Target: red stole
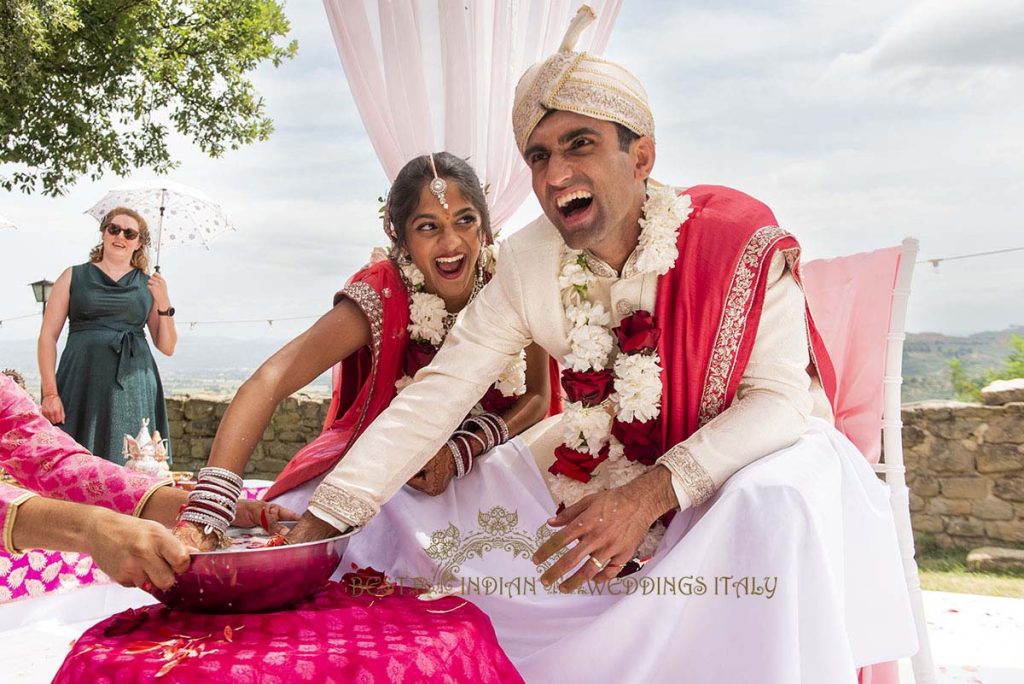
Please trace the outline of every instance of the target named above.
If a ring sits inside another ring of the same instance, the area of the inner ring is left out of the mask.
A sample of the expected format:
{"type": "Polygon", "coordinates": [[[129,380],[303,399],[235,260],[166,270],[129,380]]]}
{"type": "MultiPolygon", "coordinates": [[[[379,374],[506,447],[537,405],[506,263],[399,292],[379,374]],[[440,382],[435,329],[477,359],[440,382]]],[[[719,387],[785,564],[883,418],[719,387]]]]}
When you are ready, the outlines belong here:
{"type": "Polygon", "coordinates": [[[332,398],[322,434],[297,452],[274,482],[264,498],[270,500],[332,469],[366,428],[389,404],[396,393],[395,384],[400,375],[408,341],[407,327],[409,322],[408,295],[397,268],[390,260],[381,260],[354,274],[345,289],[335,294],[335,303],[355,292],[363,293],[358,303],[371,320],[371,336],[375,327],[373,318],[377,319],[380,330],[379,336],[368,345],[342,361],[334,368],[332,398]],[[372,348],[378,345],[379,349],[375,355],[372,348]]]}
{"type": "MultiPolygon", "coordinates": [[[[655,314],[661,332],[658,347],[664,374],[661,421],[661,438],[664,451],[684,440],[731,405],[753,348],[764,301],[768,270],[774,254],[781,249],[799,283],[799,245],[794,237],[777,226],[775,217],[766,205],[741,192],[720,186],[696,186],[687,190],[694,211],[681,226],[677,241],[679,256],[675,266],[658,280],[655,314]]],[[[830,401],[833,397],[835,384],[832,366],[808,309],[806,313],[813,362],[830,401]]]]}

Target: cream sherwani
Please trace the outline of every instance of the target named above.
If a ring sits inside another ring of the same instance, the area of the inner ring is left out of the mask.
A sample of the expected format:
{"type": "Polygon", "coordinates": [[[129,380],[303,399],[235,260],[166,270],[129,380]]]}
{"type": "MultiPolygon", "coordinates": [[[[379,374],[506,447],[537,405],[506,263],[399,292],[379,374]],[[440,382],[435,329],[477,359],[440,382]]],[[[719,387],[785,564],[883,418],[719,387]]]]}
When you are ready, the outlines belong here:
{"type": "MultiPolygon", "coordinates": [[[[534,340],[561,362],[569,352],[557,280],[563,243],[551,224],[542,217],[504,242],[497,275],[467,309],[432,364],[392,402],[315,492],[309,510],[336,526],[364,526],[349,541],[341,567],[371,565],[403,583],[424,581],[453,587],[489,615],[500,643],[527,683],[587,684],[611,678],[629,684],[748,682],[856,684],[856,667],[913,653],[915,638],[887,492],[863,457],[830,423],[815,416],[824,394],[810,376],[803,296],[782,255],[769,267],[766,298],[753,350],[732,405],[663,457],[683,510],[674,517],[651,560],[634,575],[569,595],[543,590],[530,555],[553,531],[546,523],[556,508],[546,470],[561,434],[557,426],[532,442],[518,437],[484,455],[470,473],[433,498],[401,485],[432,456],[514,354],[534,340]]],[[[657,278],[638,274],[628,261],[620,275],[594,259],[590,262],[599,282],[587,293],[605,304],[615,322],[639,307],[653,311],[657,278]]],[[[295,490],[296,499],[280,502],[301,509],[310,493],[295,490]]]]}
{"type": "MultiPolygon", "coordinates": [[[[564,243],[552,224],[542,216],[503,243],[497,272],[493,280],[466,309],[432,363],[417,374],[415,382],[400,393],[323,482],[312,498],[310,511],[338,527],[364,525],[397,490],[437,453],[471,408],[516,354],[534,341],[561,363],[569,352],[558,282],[564,243]]],[[[681,508],[705,501],[736,471],[760,457],[794,443],[805,430],[809,415],[829,412],[818,385],[808,374],[809,358],[802,291],[788,270],[782,253],[777,253],[769,270],[765,303],[752,354],[732,405],[681,444],[669,449],[660,462],[673,472],[673,486],[681,508]],[[679,475],[688,465],[688,483],[679,475]],[[695,484],[691,473],[701,473],[695,484]]],[[[653,310],[658,276],[637,272],[634,251],[619,274],[595,257],[589,257],[591,269],[599,278],[591,296],[611,312],[614,325],[637,309],[653,310]]],[[[551,453],[536,453],[538,463],[551,462],[551,453]]]]}

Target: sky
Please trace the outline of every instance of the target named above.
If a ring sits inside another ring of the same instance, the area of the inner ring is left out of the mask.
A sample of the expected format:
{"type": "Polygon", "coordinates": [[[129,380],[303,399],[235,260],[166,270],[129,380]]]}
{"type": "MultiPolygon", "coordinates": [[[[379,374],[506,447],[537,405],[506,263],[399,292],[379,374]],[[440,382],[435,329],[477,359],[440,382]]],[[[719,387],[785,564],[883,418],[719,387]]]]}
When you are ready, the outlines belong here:
{"type": "MultiPolygon", "coordinates": [[[[911,235],[921,240],[921,260],[1024,246],[1024,0],[926,0],[921,2],[816,0],[655,2],[624,0],[605,55],[628,66],[646,86],[657,125],[657,161],[653,176],[671,185],[722,184],[740,189],[770,204],[781,225],[801,239],[805,260],[888,247],[911,235]]],[[[277,128],[269,140],[210,160],[179,138],[171,146],[182,165],[168,177],[203,190],[222,204],[236,231],[222,236],[209,248],[165,248],[161,259],[183,340],[208,336],[284,338],[296,334],[312,321],[283,319],[317,316],[330,306],[332,295],[385,239],[376,212],[388,185],[352,100],[321,2],[292,0],[285,5],[300,51],[280,68],[262,67],[253,76],[277,128]],[[251,319],[276,323],[215,323],[251,319]]],[[[18,224],[19,230],[0,230],[0,340],[32,340],[39,329],[38,307],[27,284],[44,277],[54,281],[64,268],[84,261],[97,236],[95,220],[81,213],[122,180],[112,175],[94,183],[85,178],[59,199],[0,191],[0,215],[18,224]]],[[[1024,324],[1024,251],[917,267],[908,315],[907,330],[963,334],[1024,324]]],[[[531,196],[503,228],[507,235],[540,213],[531,196]]],[[[142,169],[129,179],[153,177],[142,169]]]]}

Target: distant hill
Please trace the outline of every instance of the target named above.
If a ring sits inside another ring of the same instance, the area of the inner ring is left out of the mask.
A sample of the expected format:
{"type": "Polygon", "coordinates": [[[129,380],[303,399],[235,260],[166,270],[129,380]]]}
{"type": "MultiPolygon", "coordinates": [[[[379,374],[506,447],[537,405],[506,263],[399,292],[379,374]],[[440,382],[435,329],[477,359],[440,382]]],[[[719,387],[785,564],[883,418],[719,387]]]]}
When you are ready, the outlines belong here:
{"type": "MultiPolygon", "coordinates": [[[[263,363],[288,340],[261,338],[247,339],[219,337],[181,337],[173,357],[166,357],[154,350],[166,394],[185,393],[205,393],[232,394],[263,363]]],[[[24,374],[30,388],[38,388],[39,382],[34,340],[0,341],[0,367],[13,367],[24,374]]],[[[330,395],[330,374],[326,373],[304,389],[307,393],[330,395]]],[[[63,350],[63,339],[58,348],[63,350]]]]}
{"type": "MultiPolygon", "coordinates": [[[[978,333],[964,337],[955,337],[934,333],[909,333],[905,344],[903,398],[905,402],[954,397],[949,377],[948,361],[956,357],[961,360],[969,376],[980,375],[990,368],[999,369],[1010,351],[1009,340],[1012,333],[1024,336],[1024,326],[1015,326],[1008,330],[978,333]]],[[[264,338],[246,339],[219,337],[182,337],[174,356],[169,358],[156,354],[165,388],[168,393],[207,392],[230,394],[287,340],[264,338]]],[[[0,340],[0,367],[13,367],[25,374],[31,388],[39,388],[34,340],[0,340]]],[[[316,394],[328,394],[330,385],[329,374],[324,374],[304,390],[316,394]]]]}
{"type": "Polygon", "coordinates": [[[983,332],[964,337],[953,337],[935,333],[908,333],[904,348],[903,371],[904,376],[903,393],[904,402],[953,397],[948,365],[949,359],[960,358],[968,377],[980,376],[988,369],[1002,369],[1004,361],[1010,353],[1010,334],[1024,335],[1024,326],[1014,326],[1008,330],[983,332]]]}

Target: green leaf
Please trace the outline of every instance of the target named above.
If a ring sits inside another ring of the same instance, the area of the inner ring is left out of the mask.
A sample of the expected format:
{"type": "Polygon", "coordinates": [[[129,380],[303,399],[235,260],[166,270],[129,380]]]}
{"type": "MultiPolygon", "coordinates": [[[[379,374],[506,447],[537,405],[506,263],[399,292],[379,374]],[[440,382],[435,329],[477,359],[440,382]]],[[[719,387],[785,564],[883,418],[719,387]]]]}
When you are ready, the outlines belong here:
{"type": "Polygon", "coordinates": [[[97,179],[109,171],[121,175],[146,166],[161,174],[177,166],[168,149],[168,137],[176,131],[212,157],[268,138],[274,127],[249,76],[264,62],[277,66],[296,55],[296,41],[284,42],[290,28],[281,3],[276,0],[4,0],[0,5],[0,166],[0,188],[62,195],[82,176],[97,179]]]}

